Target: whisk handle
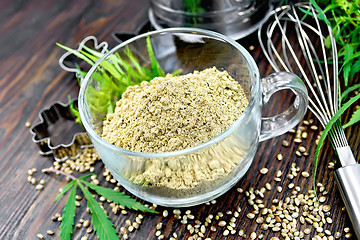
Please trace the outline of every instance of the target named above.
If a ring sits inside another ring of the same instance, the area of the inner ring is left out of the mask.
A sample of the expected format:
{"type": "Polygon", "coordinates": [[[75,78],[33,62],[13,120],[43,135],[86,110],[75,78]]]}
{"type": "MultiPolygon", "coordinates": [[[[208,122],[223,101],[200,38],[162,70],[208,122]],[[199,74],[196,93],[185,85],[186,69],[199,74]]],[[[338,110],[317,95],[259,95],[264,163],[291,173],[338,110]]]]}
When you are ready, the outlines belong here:
{"type": "Polygon", "coordinates": [[[343,200],[347,209],[350,219],[353,225],[353,229],[358,239],[360,239],[360,164],[353,164],[355,165],[350,165],[340,168],[335,171],[335,176],[338,186],[340,192],[343,200]]]}
{"type": "Polygon", "coordinates": [[[268,75],[270,76],[262,79],[262,86],[263,100],[262,105],[266,104],[274,93],[281,90],[291,90],[296,96],[296,97],[291,107],[286,110],[278,115],[270,117],[262,118],[260,136],[260,141],[262,141],[275,137],[284,133],[288,131],[300,122],[306,112],[308,103],[308,99],[307,90],[306,86],[300,78],[294,74],[289,72],[279,72],[268,75]]]}

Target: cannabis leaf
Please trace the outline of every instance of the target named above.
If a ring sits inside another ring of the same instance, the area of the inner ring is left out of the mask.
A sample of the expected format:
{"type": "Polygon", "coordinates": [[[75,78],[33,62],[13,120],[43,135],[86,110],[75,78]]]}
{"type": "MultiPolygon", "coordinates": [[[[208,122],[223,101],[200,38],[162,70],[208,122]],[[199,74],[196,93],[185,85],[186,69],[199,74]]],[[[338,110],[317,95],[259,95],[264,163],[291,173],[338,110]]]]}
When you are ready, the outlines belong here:
{"type": "Polygon", "coordinates": [[[342,126],[344,127],[342,128],[346,128],[360,121],[360,108],[355,111],[353,113],[349,121],[349,122],[342,126]]]}
{"type": "Polygon", "coordinates": [[[76,196],[76,187],[72,187],[76,184],[71,184],[72,188],[71,192],[64,207],[62,217],[62,221],[60,227],[60,239],[71,239],[71,235],[73,231],[74,220],[75,214],[76,204],[75,206],[76,196]]]}
{"type": "Polygon", "coordinates": [[[88,187],[107,199],[130,209],[138,210],[157,214],[159,212],[146,207],[140,203],[121,192],[120,192],[93,184],[84,180],[94,175],[90,174],[77,178],[69,174],[62,172],[62,171],[49,168],[42,171],[47,172],[55,172],[66,176],[72,179],[63,189],[59,195],[55,198],[55,202],[67,192],[70,191],[70,193],[63,210],[62,221],[60,227],[60,240],[70,240],[73,230],[76,205],[75,206],[76,198],[76,192],[78,185],[87,201],[87,205],[92,216],[91,219],[93,226],[98,238],[101,240],[107,240],[118,239],[117,234],[118,234],[109,218],[90,192],[86,187],[88,187]]]}
{"type": "Polygon", "coordinates": [[[114,228],[112,223],[108,218],[104,211],[99,205],[99,204],[94,198],[90,192],[80,183],[79,184],[79,185],[87,201],[87,205],[92,215],[91,220],[93,224],[94,228],[99,239],[104,240],[110,240],[117,239],[117,232],[114,228]]]}
{"type": "Polygon", "coordinates": [[[104,197],[109,200],[128,208],[131,209],[150,212],[153,213],[157,213],[157,212],[146,207],[140,203],[126,195],[120,192],[107,188],[103,187],[87,182],[83,182],[84,184],[90,188],[95,191],[100,195],[104,197]]]}

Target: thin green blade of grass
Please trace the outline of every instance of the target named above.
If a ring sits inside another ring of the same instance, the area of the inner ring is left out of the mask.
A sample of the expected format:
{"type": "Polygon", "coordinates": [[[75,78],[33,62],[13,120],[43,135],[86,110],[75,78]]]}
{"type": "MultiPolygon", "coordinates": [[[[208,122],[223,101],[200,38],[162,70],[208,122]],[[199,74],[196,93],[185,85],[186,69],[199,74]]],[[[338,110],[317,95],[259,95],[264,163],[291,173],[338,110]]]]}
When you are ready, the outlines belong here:
{"type": "Polygon", "coordinates": [[[79,58],[83,60],[89,64],[92,65],[94,64],[94,62],[82,54],[78,52],[80,51],[74,50],[72,49],[59,43],[56,43],[56,45],[73,54],[79,58]]]}
{"type": "Polygon", "coordinates": [[[73,231],[74,222],[76,205],[75,206],[76,196],[76,192],[77,184],[72,184],[72,189],[64,207],[62,215],[62,221],[60,225],[60,240],[71,240],[71,236],[73,231]]]}
{"type": "Polygon", "coordinates": [[[88,52],[94,56],[98,57],[96,58],[101,58],[104,54],[95,50],[94,50],[90,48],[85,45],[84,45],[82,49],[84,49],[88,52]]]}
{"type": "Polygon", "coordinates": [[[132,85],[137,85],[141,83],[143,81],[149,80],[151,79],[147,76],[145,77],[141,75],[136,71],[132,68],[129,68],[128,71],[129,76],[130,74],[131,80],[135,83],[132,85]]]}
{"type": "Polygon", "coordinates": [[[149,55],[151,67],[151,72],[152,70],[153,77],[155,77],[159,76],[164,77],[165,75],[160,65],[155,56],[152,46],[150,37],[147,37],[146,40],[147,46],[147,50],[149,55]]]}
{"type": "Polygon", "coordinates": [[[78,109],[76,109],[74,105],[74,101],[72,101],[70,95],[68,95],[68,98],[69,106],[71,114],[73,114],[75,118],[75,123],[82,124],[80,117],[80,115],[78,109]]]}
{"type": "Polygon", "coordinates": [[[126,55],[129,59],[135,68],[134,71],[137,70],[137,72],[140,77],[137,79],[146,78],[147,76],[145,72],[144,72],[142,67],[140,65],[138,61],[134,56],[132,52],[128,46],[126,49],[125,47],[125,53],[126,55]]]}
{"type": "Polygon", "coordinates": [[[330,26],[331,26],[331,24],[327,18],[326,17],[323,11],[316,2],[315,0],[310,0],[310,2],[318,12],[318,18],[323,21],[330,26]]]}
{"type": "Polygon", "coordinates": [[[121,75],[125,75],[125,73],[122,67],[124,66],[121,64],[119,63],[121,63],[121,59],[120,55],[116,52],[116,53],[109,55],[109,57],[108,57],[110,62],[112,63],[119,73],[121,73],[121,75]]]}
{"type": "Polygon", "coordinates": [[[91,215],[91,220],[93,224],[93,226],[98,238],[101,240],[111,240],[118,239],[117,232],[113,226],[112,222],[110,221],[108,217],[104,212],[104,210],[100,207],[98,202],[97,202],[89,191],[80,183],[79,184],[79,185],[87,201],[87,205],[90,210],[92,217],[91,215]]]}
{"type": "MultiPolygon", "coordinates": [[[[98,64],[101,66],[109,72],[116,78],[120,78],[121,76],[121,75],[113,65],[105,59],[98,64]]],[[[100,59],[98,57],[94,56],[89,53],[82,51],[81,53],[83,54],[90,59],[95,62],[96,62],[100,59]]]]}
{"type": "Polygon", "coordinates": [[[115,108],[115,104],[114,106],[110,101],[110,104],[108,104],[107,114],[111,114],[114,113],[115,108]]]}
{"type": "MultiPolygon", "coordinates": [[[[343,65],[344,79],[345,86],[348,86],[349,79],[350,73],[352,66],[352,62],[348,62],[347,64],[343,65]]],[[[354,54],[354,50],[351,44],[347,44],[345,45],[344,54],[344,58],[346,59],[350,59],[354,54]]]]}
{"type": "Polygon", "coordinates": [[[177,76],[182,72],[181,69],[178,69],[176,70],[170,74],[173,76],[177,76]]]}

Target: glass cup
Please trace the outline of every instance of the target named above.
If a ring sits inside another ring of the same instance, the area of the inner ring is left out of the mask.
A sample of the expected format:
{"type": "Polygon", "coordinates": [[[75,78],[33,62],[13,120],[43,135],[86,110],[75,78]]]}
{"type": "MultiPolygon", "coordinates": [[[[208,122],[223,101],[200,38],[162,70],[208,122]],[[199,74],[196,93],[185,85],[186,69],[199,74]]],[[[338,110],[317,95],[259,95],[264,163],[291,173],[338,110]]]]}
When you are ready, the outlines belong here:
{"type": "Polygon", "coordinates": [[[150,0],[149,17],[150,22],[157,30],[170,27],[195,27],[219,32],[236,40],[244,37],[256,31],[261,24],[267,19],[263,17],[274,8],[269,0],[230,0],[226,1],[210,0],[203,1],[185,0],[150,0]]]}
{"type": "Polygon", "coordinates": [[[206,202],[219,196],[234,186],[250,167],[259,142],[282,134],[294,127],[303,117],[307,108],[307,90],[302,81],[295,74],[283,72],[272,74],[265,78],[260,79],[258,67],[248,52],[240,45],[230,38],[215,32],[193,28],[169,28],[140,35],[118,45],[107,53],[91,68],[82,82],[78,100],[81,120],[103,162],[116,180],[127,190],[140,198],[160,205],[172,207],[182,207],[195,205],[206,202]],[[221,70],[226,70],[242,87],[247,97],[249,103],[245,110],[231,126],[220,134],[208,141],[193,147],[171,152],[154,153],[136,152],[120,148],[107,142],[101,138],[102,131],[103,117],[93,112],[87,100],[87,96],[93,91],[100,88],[99,82],[94,79],[94,72],[106,61],[112,62],[109,56],[115,53],[123,57],[126,47],[130,49],[141,65],[149,67],[150,61],[147,51],[146,40],[149,36],[156,57],[165,73],[169,73],[181,68],[181,74],[191,73],[195,70],[200,71],[214,66],[221,70]],[[279,115],[263,118],[261,114],[263,105],[267,102],[273,93],[285,89],[289,89],[297,96],[289,108],[279,115]]]}

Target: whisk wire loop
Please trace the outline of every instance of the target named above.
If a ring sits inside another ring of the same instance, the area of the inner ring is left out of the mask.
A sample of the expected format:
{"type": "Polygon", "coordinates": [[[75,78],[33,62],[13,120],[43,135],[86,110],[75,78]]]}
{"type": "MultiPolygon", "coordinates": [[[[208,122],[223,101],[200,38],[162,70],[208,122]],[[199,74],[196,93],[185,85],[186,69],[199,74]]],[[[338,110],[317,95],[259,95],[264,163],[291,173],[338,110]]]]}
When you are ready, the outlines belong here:
{"type": "MultiPolygon", "coordinates": [[[[338,69],[336,43],[331,31],[331,27],[327,25],[323,27],[317,16],[319,12],[309,3],[295,3],[297,4],[282,6],[272,11],[267,17],[273,21],[260,27],[258,34],[260,45],[266,57],[275,71],[279,71],[284,70],[290,72],[299,71],[312,96],[309,99],[309,108],[324,127],[336,113],[339,108],[339,92],[338,69]],[[328,54],[325,44],[325,33],[330,37],[331,48],[328,54]],[[300,57],[295,49],[296,47],[301,50],[304,63],[300,62],[300,57]],[[332,74],[330,73],[329,58],[332,58],[332,74]],[[265,29],[265,45],[262,39],[263,29],[265,29]],[[319,42],[310,37],[315,37],[319,42]],[[315,44],[320,44],[317,48],[315,44]],[[277,42],[281,46],[276,45],[277,42]],[[331,82],[331,74],[333,79],[331,82]]],[[[349,146],[339,120],[333,126],[329,133],[332,144],[336,147],[349,146]]]]}

